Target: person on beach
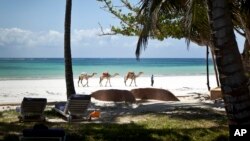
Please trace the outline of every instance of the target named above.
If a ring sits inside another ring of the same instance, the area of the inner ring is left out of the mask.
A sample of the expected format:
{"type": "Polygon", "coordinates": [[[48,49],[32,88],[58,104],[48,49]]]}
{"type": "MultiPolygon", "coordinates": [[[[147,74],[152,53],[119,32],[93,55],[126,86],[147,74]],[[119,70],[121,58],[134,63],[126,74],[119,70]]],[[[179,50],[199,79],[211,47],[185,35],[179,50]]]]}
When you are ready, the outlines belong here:
{"type": "Polygon", "coordinates": [[[153,88],[154,82],[154,75],[152,73],[151,78],[151,85],[153,88]]]}

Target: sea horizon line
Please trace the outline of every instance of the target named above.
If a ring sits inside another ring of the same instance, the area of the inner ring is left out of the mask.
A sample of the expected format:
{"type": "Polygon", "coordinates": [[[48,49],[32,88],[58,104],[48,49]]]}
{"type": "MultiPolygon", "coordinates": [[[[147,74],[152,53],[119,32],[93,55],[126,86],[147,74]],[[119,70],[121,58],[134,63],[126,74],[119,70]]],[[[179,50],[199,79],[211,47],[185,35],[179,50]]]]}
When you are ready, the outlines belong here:
{"type": "MultiPolygon", "coordinates": [[[[62,57],[0,57],[0,59],[65,59],[62,57]]],[[[74,57],[71,59],[136,59],[136,56],[135,58],[131,57],[74,57]]],[[[158,57],[144,57],[139,59],[207,59],[205,58],[193,57],[195,58],[188,57],[184,58],[180,57],[164,57],[166,58],[161,57],[157,58],[158,57]]],[[[208,58],[211,59],[213,58],[208,58]]]]}

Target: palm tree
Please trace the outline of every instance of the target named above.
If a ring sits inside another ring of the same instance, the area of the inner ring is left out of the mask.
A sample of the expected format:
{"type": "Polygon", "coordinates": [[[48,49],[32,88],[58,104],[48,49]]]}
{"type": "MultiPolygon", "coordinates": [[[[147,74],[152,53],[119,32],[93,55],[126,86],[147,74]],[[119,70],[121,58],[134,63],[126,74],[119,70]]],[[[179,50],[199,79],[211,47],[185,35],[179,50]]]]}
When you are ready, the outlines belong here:
{"type": "Polygon", "coordinates": [[[70,37],[71,31],[71,14],[72,0],[66,0],[66,4],[65,21],[65,26],[64,43],[64,52],[65,70],[66,88],[67,98],[68,98],[72,95],[76,93],[75,91],[73,77],[72,65],[71,48],[71,35],[70,37]]]}
{"type": "Polygon", "coordinates": [[[212,34],[213,43],[215,48],[215,54],[218,69],[219,73],[224,102],[225,102],[225,107],[230,125],[250,124],[250,98],[248,86],[248,82],[247,78],[244,73],[244,70],[239,50],[238,49],[233,30],[233,25],[231,17],[231,12],[229,9],[229,2],[226,0],[208,0],[209,16],[211,28],[214,34],[212,34]]]}
{"type": "MultiPolygon", "coordinates": [[[[207,4],[210,11],[208,15],[211,23],[210,25],[213,32],[209,31],[212,33],[212,37],[213,41],[211,46],[214,47],[216,61],[217,67],[219,71],[219,77],[221,85],[225,107],[229,121],[229,125],[234,124],[250,124],[250,97],[248,87],[248,82],[247,78],[244,73],[243,65],[242,63],[241,56],[238,49],[233,30],[233,25],[231,17],[231,12],[228,7],[229,5],[226,0],[208,0],[207,4]]],[[[163,1],[165,0],[154,1],[156,0],[144,0],[139,13],[145,17],[146,21],[141,32],[137,45],[136,51],[136,55],[138,59],[142,49],[147,46],[148,39],[155,27],[158,14],[160,13],[162,14],[166,10],[171,11],[170,7],[165,4],[171,5],[173,1],[169,0],[163,1]]],[[[191,33],[193,33],[190,29],[191,33]]]]}

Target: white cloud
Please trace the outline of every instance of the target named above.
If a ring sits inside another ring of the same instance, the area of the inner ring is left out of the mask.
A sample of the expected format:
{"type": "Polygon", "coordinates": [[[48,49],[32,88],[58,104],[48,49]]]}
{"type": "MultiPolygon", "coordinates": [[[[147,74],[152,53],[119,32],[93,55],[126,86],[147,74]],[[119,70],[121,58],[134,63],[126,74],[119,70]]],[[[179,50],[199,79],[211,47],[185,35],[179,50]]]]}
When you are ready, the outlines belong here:
{"type": "MultiPolygon", "coordinates": [[[[38,56],[40,57],[44,56],[49,57],[63,56],[63,50],[64,34],[65,33],[53,30],[38,32],[31,31],[18,28],[0,28],[0,48],[2,48],[0,56],[24,56],[34,57],[38,56]],[[18,53],[15,51],[19,48],[18,53]],[[32,54],[28,53],[32,51],[32,54]]],[[[71,36],[71,41],[72,53],[73,57],[134,57],[134,53],[137,43],[138,37],[131,37],[119,35],[105,36],[100,36],[101,32],[99,28],[94,28],[92,29],[76,29],[72,31],[71,36]]],[[[182,40],[170,39],[162,41],[154,40],[150,39],[148,43],[148,48],[142,55],[146,57],[178,57],[179,52],[187,52],[185,42],[182,40]]],[[[106,33],[110,29],[104,29],[106,33]]],[[[201,54],[199,50],[197,54],[201,54]]],[[[181,57],[185,57],[183,54],[181,57]]]]}
{"type": "MultiPolygon", "coordinates": [[[[64,33],[52,30],[44,32],[33,32],[31,31],[18,28],[0,28],[0,46],[11,47],[47,47],[45,46],[54,47],[59,47],[63,46],[64,37],[64,33]]],[[[72,34],[71,35],[71,39],[72,47],[81,47],[79,48],[92,46],[103,47],[111,47],[109,46],[118,47],[133,47],[135,46],[137,42],[137,38],[135,37],[129,37],[118,35],[110,35],[112,36],[106,35],[100,36],[101,32],[100,29],[95,28],[93,29],[87,29],[73,30],[72,34]]],[[[107,29],[104,29],[105,32],[109,32],[111,30],[107,29]]]]}
{"type": "Polygon", "coordinates": [[[27,41],[29,37],[33,37],[31,35],[32,33],[31,32],[16,28],[12,28],[10,29],[0,29],[0,41],[1,45],[18,44],[23,44],[27,41]]]}
{"type": "MultiPolygon", "coordinates": [[[[101,32],[100,29],[95,28],[93,29],[86,29],[74,30],[72,34],[72,40],[71,38],[72,44],[72,46],[77,47],[83,47],[96,46],[104,47],[109,45],[111,40],[114,37],[110,36],[100,36],[101,32]]],[[[105,32],[109,30],[107,29],[105,29],[105,32]]]]}
{"type": "Polygon", "coordinates": [[[63,34],[59,32],[51,30],[52,31],[44,32],[34,32],[17,28],[12,28],[6,29],[0,28],[0,46],[11,47],[30,47],[49,46],[57,46],[62,44],[63,34]]]}

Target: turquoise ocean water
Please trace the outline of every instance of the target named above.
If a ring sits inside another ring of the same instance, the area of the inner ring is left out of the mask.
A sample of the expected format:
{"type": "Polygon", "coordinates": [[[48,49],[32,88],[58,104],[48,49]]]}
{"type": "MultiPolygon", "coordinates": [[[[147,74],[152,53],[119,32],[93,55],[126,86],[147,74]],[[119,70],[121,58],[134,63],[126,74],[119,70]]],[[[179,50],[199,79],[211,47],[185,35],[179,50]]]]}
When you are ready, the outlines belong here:
{"type": "MultiPolygon", "coordinates": [[[[118,73],[122,76],[126,74],[129,71],[133,71],[137,73],[141,71],[144,72],[144,76],[148,76],[152,74],[156,76],[170,76],[193,75],[206,75],[206,60],[203,58],[145,58],[138,61],[134,58],[73,58],[73,68],[74,78],[77,78],[80,73],[83,72],[91,73],[94,72],[98,73],[97,77],[103,72],[118,73]]],[[[19,79],[47,79],[64,78],[64,58],[17,58],[13,59],[7,58],[2,58],[0,61],[0,80],[19,79]]],[[[213,61],[209,60],[209,66],[210,74],[214,74],[212,62],[213,61]]]]}

